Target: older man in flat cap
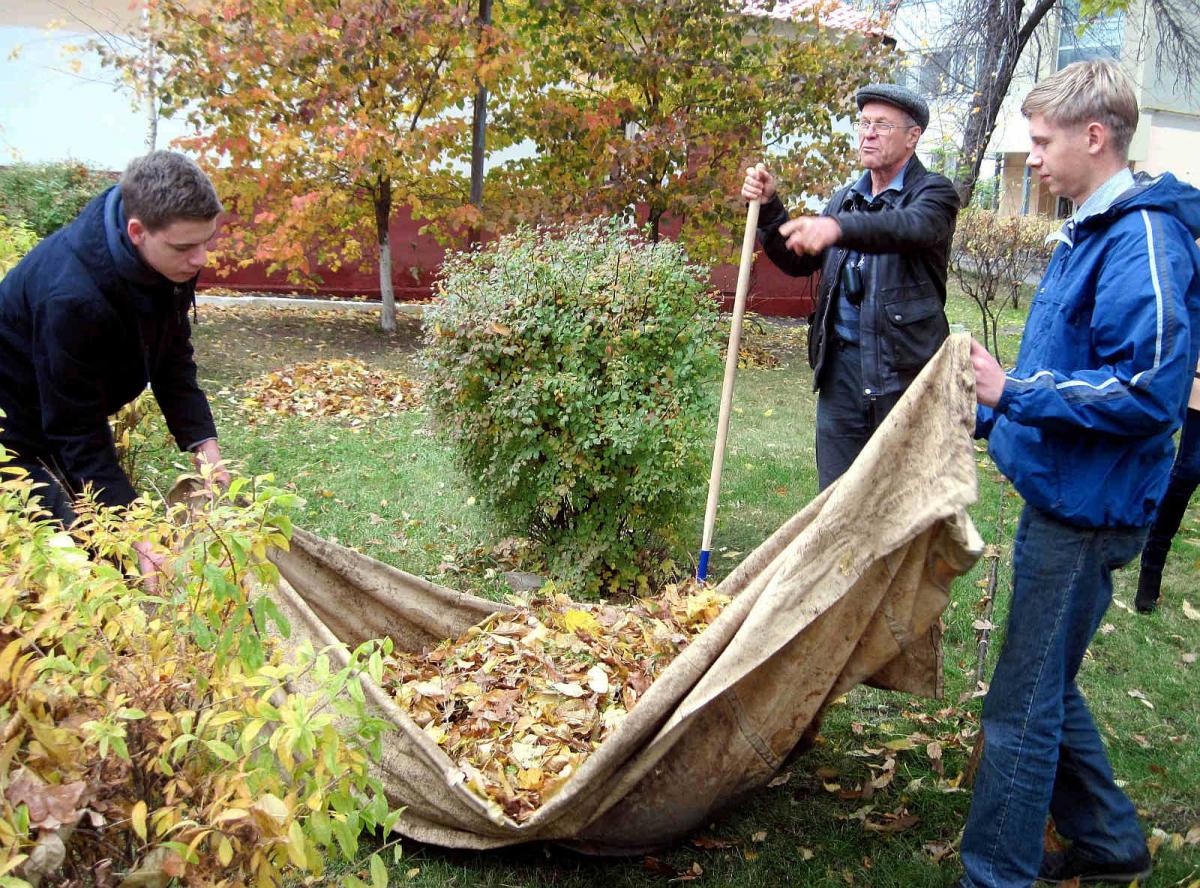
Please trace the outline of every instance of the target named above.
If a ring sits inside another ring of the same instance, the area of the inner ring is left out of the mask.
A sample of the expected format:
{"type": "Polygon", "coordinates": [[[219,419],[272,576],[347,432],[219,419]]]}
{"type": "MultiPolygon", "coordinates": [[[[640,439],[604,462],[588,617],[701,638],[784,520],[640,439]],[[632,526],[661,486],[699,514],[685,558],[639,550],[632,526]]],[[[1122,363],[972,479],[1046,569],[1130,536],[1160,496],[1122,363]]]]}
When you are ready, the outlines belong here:
{"type": "Polygon", "coordinates": [[[802,277],[821,270],[816,309],[810,320],[808,351],[818,395],[816,453],[820,488],[824,489],[846,471],[873,433],[947,335],[948,326],[944,311],[948,255],[960,201],[948,179],[927,170],[913,152],[930,117],[926,103],[913,92],[893,84],[865,86],[857,92],[859,156],[864,171],[855,183],[838,190],[820,215],[790,219],[777,191],[775,178],[760,166],[747,170],[741,196],[764,201],[758,229],[766,255],[786,273],[802,277]]]}

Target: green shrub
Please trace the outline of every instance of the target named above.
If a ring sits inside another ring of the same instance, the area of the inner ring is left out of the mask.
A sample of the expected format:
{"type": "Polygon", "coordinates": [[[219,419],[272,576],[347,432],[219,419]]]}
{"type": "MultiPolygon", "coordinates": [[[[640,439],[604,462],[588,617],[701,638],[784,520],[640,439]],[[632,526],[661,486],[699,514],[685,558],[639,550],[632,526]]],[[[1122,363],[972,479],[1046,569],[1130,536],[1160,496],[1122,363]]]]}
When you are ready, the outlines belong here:
{"type": "Polygon", "coordinates": [[[37,244],[38,240],[36,235],[21,223],[8,221],[4,215],[0,215],[0,278],[4,275],[19,262],[21,258],[37,244]]]}
{"type": "Polygon", "coordinates": [[[716,303],[705,290],[701,269],[688,265],[681,248],[671,243],[648,244],[626,233],[618,221],[601,221],[562,230],[520,230],[477,252],[449,256],[444,268],[440,299],[426,313],[427,396],[435,421],[448,435],[467,474],[497,517],[540,542],[552,575],[584,594],[630,588],[672,536],[672,520],[689,506],[705,479],[710,454],[717,353],[712,333],[717,317],[716,303]]]}
{"type": "Polygon", "coordinates": [[[0,169],[0,215],[22,223],[40,238],[47,236],[73,220],[92,197],[116,182],[112,175],[91,169],[80,163],[61,162],[44,164],[18,164],[0,169]]]}
{"type": "MultiPolygon", "coordinates": [[[[279,579],[268,548],[287,545],[291,527],[287,514],[296,498],[259,480],[236,479],[227,491],[198,498],[186,523],[181,505],[166,515],[144,503],[118,512],[84,505],[70,534],[39,512],[28,480],[12,467],[0,445],[0,722],[4,727],[0,774],[0,877],[7,888],[74,882],[150,886],[271,885],[315,879],[337,855],[357,860],[359,830],[390,827],[396,820],[368,767],[380,756],[385,724],[368,711],[359,682],[363,672],[380,680],[388,642],[364,644],[340,670],[326,651],[280,643],[288,624],[267,593],[279,579]],[[137,577],[134,541],[149,540],[171,557],[168,572],[153,592],[137,577]]],[[[383,874],[383,860],[373,856],[371,874],[383,874]]]]}

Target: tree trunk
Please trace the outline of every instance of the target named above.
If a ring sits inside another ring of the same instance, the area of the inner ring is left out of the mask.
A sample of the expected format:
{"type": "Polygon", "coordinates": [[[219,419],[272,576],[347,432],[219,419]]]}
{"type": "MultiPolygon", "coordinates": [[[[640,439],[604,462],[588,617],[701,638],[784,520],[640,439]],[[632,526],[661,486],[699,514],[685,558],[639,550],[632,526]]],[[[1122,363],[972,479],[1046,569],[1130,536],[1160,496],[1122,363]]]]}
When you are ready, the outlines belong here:
{"type": "Polygon", "coordinates": [[[158,108],[156,70],[156,51],[155,42],[150,31],[148,6],[142,9],[143,35],[146,42],[145,60],[146,66],[145,103],[146,101],[147,121],[146,146],[147,152],[152,152],[157,148],[158,108]]]}
{"type": "Polygon", "coordinates": [[[390,180],[382,177],[378,183],[374,204],[379,252],[379,275],[381,295],[381,327],[385,332],[392,333],[396,328],[396,317],[395,298],[392,280],[389,228],[392,192],[390,180]]]}
{"type": "MultiPolygon", "coordinates": [[[[477,92],[475,97],[472,130],[470,203],[482,212],[482,196],[486,127],[487,90],[482,84],[477,84],[477,92]]],[[[482,28],[491,23],[491,14],[492,0],[480,0],[479,11],[479,23],[482,28]]],[[[480,243],[480,226],[473,226],[470,233],[470,244],[473,248],[480,243]]]]}
{"type": "Polygon", "coordinates": [[[1038,0],[1023,23],[1020,19],[1025,0],[997,0],[990,3],[980,22],[979,42],[986,47],[984,62],[977,73],[974,104],[964,132],[959,164],[954,183],[963,207],[969,203],[979,175],[986,147],[995,129],[998,117],[1018,63],[1034,32],[1058,0],[1038,0]]]}

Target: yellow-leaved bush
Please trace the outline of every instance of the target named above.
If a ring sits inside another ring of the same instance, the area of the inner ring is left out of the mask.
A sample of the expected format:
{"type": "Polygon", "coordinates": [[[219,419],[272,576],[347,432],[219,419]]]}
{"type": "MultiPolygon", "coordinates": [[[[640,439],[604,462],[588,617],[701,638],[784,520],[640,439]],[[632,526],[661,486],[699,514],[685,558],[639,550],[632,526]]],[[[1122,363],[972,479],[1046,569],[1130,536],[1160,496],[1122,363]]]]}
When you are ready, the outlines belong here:
{"type": "Polygon", "coordinates": [[[0,277],[7,273],[38,243],[38,236],[22,223],[8,220],[4,215],[0,213],[0,277]]]}
{"type": "MultiPolygon", "coordinates": [[[[0,886],[89,881],[158,887],[173,879],[184,885],[275,885],[294,877],[320,876],[328,858],[358,859],[358,837],[363,829],[389,832],[397,817],[368,768],[379,755],[386,725],[367,710],[358,677],[363,671],[379,682],[390,643],[369,643],[352,652],[348,666],[334,669],[328,651],[287,644],[288,625],[267,593],[279,580],[267,552],[288,546],[295,496],[269,485],[270,478],[236,478],[225,491],[197,493],[194,502],[164,510],[141,502],[119,513],[82,503],[79,520],[68,532],[41,513],[29,481],[0,449],[0,886]],[[138,576],[133,542],[149,539],[171,555],[167,575],[152,592],[138,576]]],[[[373,883],[386,883],[386,868],[376,852],[369,863],[373,883]]]]}

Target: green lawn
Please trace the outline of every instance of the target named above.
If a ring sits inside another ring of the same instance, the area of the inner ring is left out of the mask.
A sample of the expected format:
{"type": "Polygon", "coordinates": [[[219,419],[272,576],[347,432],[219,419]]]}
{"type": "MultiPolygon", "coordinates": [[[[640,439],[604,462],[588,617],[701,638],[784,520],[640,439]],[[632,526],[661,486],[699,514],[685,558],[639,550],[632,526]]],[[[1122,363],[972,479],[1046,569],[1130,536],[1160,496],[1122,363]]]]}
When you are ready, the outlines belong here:
{"type": "MultiPolygon", "coordinates": [[[[961,873],[954,849],[970,798],[954,786],[970,752],[979,706],[978,699],[960,700],[974,687],[982,564],[959,581],[946,616],[946,699],[932,702],[860,688],[829,710],[817,748],[793,767],[787,783],[743,799],[692,840],[648,860],[595,861],[543,845],[478,855],[406,842],[393,881],[422,886],[659,886],[698,863],[700,884],[746,886],[950,886],[961,873]],[[910,737],[914,747],[896,752],[896,778],[869,800],[844,797],[885,761],[879,745],[910,737]],[[934,739],[942,745],[944,775],[937,774],[925,747],[934,739]],[[892,822],[893,831],[867,827],[892,822]]],[[[394,337],[378,332],[373,315],[292,310],[202,307],[195,331],[198,364],[218,417],[224,451],[251,472],[272,472],[308,500],[298,524],[397,566],[462,589],[493,596],[501,589],[494,570],[510,566],[494,548],[501,539],[420,410],[354,428],[344,422],[272,418],[243,412],[239,384],[267,370],[315,358],[351,356],[414,374],[420,340],[418,323],[405,318],[394,337]]],[[[1193,508],[1171,554],[1160,610],[1148,618],[1131,612],[1136,567],[1118,574],[1116,600],[1085,664],[1081,681],[1110,747],[1115,770],[1144,815],[1145,826],[1181,836],[1200,824],[1200,701],[1194,655],[1200,651],[1200,623],[1184,617],[1183,599],[1200,607],[1200,513],[1193,508]]],[[[816,493],[813,453],[814,402],[800,328],[763,323],[750,340],[780,357],[780,367],[740,371],[715,540],[713,571],[717,579],[816,493]]],[[[1010,571],[1010,543],[1021,504],[980,450],[981,497],[971,513],[986,541],[1000,545],[999,593],[993,621],[1002,626],[1010,571]]],[[[1158,850],[1151,886],[1188,885],[1200,877],[1200,846],[1173,847],[1169,837],[1158,850]]],[[[694,528],[695,542],[675,553],[680,563],[691,563],[701,530],[703,502],[695,502],[681,515],[680,528],[694,528]]],[[[1002,322],[1004,360],[1012,363],[1024,312],[1012,311],[1002,322]]],[[[978,312],[969,301],[953,298],[950,319],[978,329],[978,312]]],[[[992,637],[991,662],[1001,643],[999,630],[992,637]]]]}

